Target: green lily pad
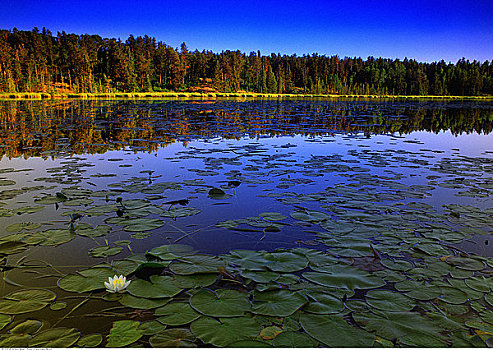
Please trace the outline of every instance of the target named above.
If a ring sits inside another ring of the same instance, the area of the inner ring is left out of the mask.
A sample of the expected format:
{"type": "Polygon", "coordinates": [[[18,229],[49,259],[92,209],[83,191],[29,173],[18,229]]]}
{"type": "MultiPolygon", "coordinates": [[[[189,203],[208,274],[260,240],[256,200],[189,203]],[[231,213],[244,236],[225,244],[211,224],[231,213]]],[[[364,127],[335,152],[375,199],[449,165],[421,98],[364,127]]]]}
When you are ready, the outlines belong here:
{"type": "Polygon", "coordinates": [[[215,283],[218,277],[218,274],[209,273],[211,274],[204,273],[206,274],[181,275],[174,275],[173,278],[176,285],[177,286],[184,289],[189,288],[206,287],[211,285],[215,283]]]}
{"type": "Polygon", "coordinates": [[[272,271],[279,272],[294,272],[302,270],[308,266],[308,259],[302,255],[289,252],[275,252],[271,253],[266,253],[264,256],[267,261],[266,267],[272,271]]]}
{"type": "Polygon", "coordinates": [[[20,314],[39,310],[43,308],[56,298],[56,296],[52,291],[41,289],[29,289],[25,290],[22,290],[11,293],[4,297],[0,302],[0,314],[20,314]]]}
{"type": "Polygon", "coordinates": [[[68,303],[62,302],[55,302],[57,303],[50,304],[50,309],[54,311],[62,310],[62,309],[66,308],[67,304],[68,303]]]}
{"type": "Polygon", "coordinates": [[[338,315],[325,315],[303,314],[300,317],[300,322],[305,332],[315,339],[328,346],[333,347],[371,347],[374,343],[375,339],[375,335],[348,324],[342,316],[338,315]]]}
{"type": "Polygon", "coordinates": [[[162,217],[167,217],[171,218],[184,217],[196,215],[200,213],[201,209],[190,207],[188,207],[176,208],[173,207],[161,214],[162,217]]]}
{"type": "Polygon", "coordinates": [[[97,247],[90,250],[90,255],[94,257],[100,257],[98,258],[111,256],[119,254],[122,250],[122,249],[123,248],[119,247],[99,246],[101,247],[97,247]]]}
{"type": "Polygon", "coordinates": [[[27,320],[17,325],[13,328],[10,331],[11,334],[31,334],[31,335],[35,333],[41,328],[43,324],[41,321],[37,320],[27,320]]]}
{"type": "Polygon", "coordinates": [[[365,295],[366,301],[369,305],[375,308],[380,310],[391,311],[409,311],[415,307],[416,303],[412,299],[404,295],[399,293],[386,290],[371,290],[365,295]]]}
{"type": "Polygon", "coordinates": [[[137,341],[142,337],[143,333],[139,328],[140,322],[136,321],[126,320],[112,322],[114,323],[110,331],[106,347],[125,347],[137,341]]]}
{"type": "Polygon", "coordinates": [[[330,220],[331,216],[327,213],[313,210],[305,210],[303,211],[295,211],[291,212],[290,216],[295,220],[304,221],[312,223],[318,223],[323,221],[330,220]]]}
{"type": "Polygon", "coordinates": [[[224,256],[224,259],[231,263],[240,266],[243,270],[261,271],[266,271],[266,266],[269,261],[265,258],[265,253],[261,252],[254,251],[248,250],[234,250],[230,251],[229,255],[224,256]]]}
{"type": "Polygon", "coordinates": [[[16,254],[22,252],[27,249],[27,244],[23,242],[17,241],[6,241],[4,242],[0,242],[0,255],[5,255],[16,254]]]}
{"type": "Polygon", "coordinates": [[[191,246],[178,244],[174,244],[170,245],[163,245],[152,249],[151,251],[147,252],[147,255],[158,258],[162,260],[169,261],[173,260],[179,257],[189,255],[194,253],[194,249],[191,246]]]}
{"type": "Polygon", "coordinates": [[[198,255],[186,256],[182,257],[177,260],[173,261],[169,266],[169,268],[173,273],[181,275],[190,275],[200,273],[209,273],[218,272],[218,267],[224,267],[225,263],[220,259],[213,256],[197,254],[198,255]]]}
{"type": "Polygon", "coordinates": [[[91,347],[96,347],[102,343],[103,338],[101,334],[91,334],[82,337],[77,341],[76,346],[81,348],[86,347],[90,348],[91,347]]]}
{"type": "Polygon", "coordinates": [[[304,306],[303,311],[310,313],[319,314],[336,314],[342,312],[345,308],[342,300],[331,295],[326,293],[316,293],[308,293],[309,299],[308,304],[304,306]]]}
{"type": "Polygon", "coordinates": [[[304,296],[297,292],[292,292],[288,290],[274,290],[276,291],[256,292],[254,295],[254,300],[252,308],[252,313],[263,315],[281,317],[285,317],[291,315],[308,302],[304,296]]]}
{"type": "Polygon", "coordinates": [[[4,328],[6,326],[12,322],[12,317],[10,315],[0,314],[0,330],[4,328]]]}
{"type": "Polygon", "coordinates": [[[166,329],[166,325],[165,325],[161,323],[156,320],[150,320],[152,321],[147,321],[140,324],[139,326],[139,330],[142,331],[143,335],[153,335],[161,332],[166,329]]]}
{"type": "Polygon", "coordinates": [[[149,338],[149,342],[152,347],[159,348],[169,348],[192,347],[197,347],[194,343],[196,338],[194,334],[188,329],[184,328],[174,328],[165,330],[149,338]]]}
{"type": "Polygon", "coordinates": [[[156,299],[141,298],[133,296],[127,293],[125,293],[119,300],[120,303],[125,306],[137,309],[143,309],[145,310],[157,308],[165,305],[172,299],[168,298],[156,299]]]}
{"type": "Polygon", "coordinates": [[[273,346],[279,348],[313,348],[317,347],[318,343],[316,340],[304,333],[296,332],[292,331],[283,332],[275,337],[272,343],[273,346]]]}
{"type": "Polygon", "coordinates": [[[195,320],[201,316],[201,314],[197,312],[191,307],[189,303],[179,302],[171,303],[166,305],[155,310],[155,316],[161,316],[157,319],[160,323],[171,326],[178,326],[187,324],[195,320]]]}
{"type": "Polygon", "coordinates": [[[44,231],[36,232],[29,235],[23,241],[28,244],[37,245],[56,246],[70,241],[75,238],[75,231],[67,229],[52,229],[44,231]]]}
{"type": "Polygon", "coordinates": [[[323,268],[323,272],[311,272],[303,273],[303,277],[312,282],[325,286],[348,291],[352,295],[355,289],[372,289],[384,286],[386,283],[380,278],[372,275],[362,270],[350,266],[335,265],[323,268]]]}
{"type": "Polygon", "coordinates": [[[483,276],[474,276],[476,277],[472,277],[465,280],[465,284],[472,289],[478,291],[488,293],[493,287],[493,278],[491,277],[487,278],[483,276]]]}
{"type": "Polygon", "coordinates": [[[386,339],[393,340],[412,334],[426,334],[432,336],[434,336],[442,331],[441,327],[436,326],[432,321],[416,312],[380,312],[377,314],[368,313],[362,314],[357,313],[353,314],[354,320],[365,329],[370,332],[375,332],[379,336],[386,339]]]}
{"type": "Polygon", "coordinates": [[[258,283],[267,283],[273,281],[274,281],[280,277],[281,275],[278,273],[270,271],[253,271],[243,270],[239,273],[245,278],[247,278],[252,280],[258,283]]]}
{"type": "Polygon", "coordinates": [[[444,260],[449,264],[465,270],[478,271],[479,271],[485,268],[485,266],[483,262],[472,258],[467,257],[455,256],[449,256],[444,260]]]}
{"type": "Polygon", "coordinates": [[[225,318],[219,318],[218,320],[210,318],[202,317],[192,323],[190,327],[193,333],[206,344],[210,344],[217,346],[225,347],[234,342],[242,340],[253,340],[260,332],[260,326],[255,322],[253,318],[247,317],[225,318]]]}
{"type": "Polygon", "coordinates": [[[65,328],[61,327],[59,328],[52,328],[37,334],[29,341],[29,347],[48,347],[53,348],[58,347],[67,348],[76,343],[80,336],[80,333],[76,329],[72,328],[65,328]]]}
{"type": "Polygon", "coordinates": [[[222,189],[218,188],[211,188],[213,189],[209,190],[208,195],[210,198],[218,200],[230,198],[230,195],[225,193],[222,189]]]}
{"type": "Polygon", "coordinates": [[[23,230],[33,230],[38,228],[42,225],[40,223],[24,222],[20,222],[22,223],[17,223],[8,225],[5,229],[8,232],[19,232],[23,230]]]}
{"type": "Polygon", "coordinates": [[[137,232],[148,231],[156,229],[161,227],[164,225],[164,221],[158,219],[144,218],[137,218],[135,219],[126,220],[125,222],[126,226],[124,226],[123,230],[130,232],[137,232]]]}
{"type": "Polygon", "coordinates": [[[128,288],[128,292],[134,296],[138,297],[147,298],[170,298],[178,294],[182,291],[182,288],[175,285],[173,278],[169,276],[164,276],[154,275],[149,278],[151,282],[141,279],[137,279],[131,282],[128,288]]]}
{"type": "Polygon", "coordinates": [[[214,292],[206,289],[202,289],[190,297],[190,305],[199,312],[205,315],[216,317],[229,317],[242,316],[245,312],[250,310],[250,303],[248,299],[248,294],[243,293],[235,290],[217,290],[214,292]]]}
{"type": "Polygon", "coordinates": [[[21,347],[27,348],[29,344],[29,342],[32,338],[32,336],[28,334],[14,334],[3,337],[2,337],[0,341],[0,347],[4,348],[21,347]]]}
{"type": "Polygon", "coordinates": [[[88,269],[82,270],[77,272],[77,274],[70,274],[65,276],[58,280],[58,286],[62,289],[71,292],[76,292],[81,293],[101,289],[105,289],[104,282],[108,282],[108,278],[114,276],[115,272],[113,269],[104,267],[94,267],[88,269]]]}
{"type": "Polygon", "coordinates": [[[81,236],[92,237],[98,237],[107,235],[111,230],[111,227],[107,225],[99,225],[94,228],[88,227],[90,228],[81,229],[77,230],[77,234],[81,236]]]}
{"type": "Polygon", "coordinates": [[[283,220],[287,218],[287,216],[281,214],[276,212],[265,212],[258,215],[268,221],[279,221],[283,220]]]}

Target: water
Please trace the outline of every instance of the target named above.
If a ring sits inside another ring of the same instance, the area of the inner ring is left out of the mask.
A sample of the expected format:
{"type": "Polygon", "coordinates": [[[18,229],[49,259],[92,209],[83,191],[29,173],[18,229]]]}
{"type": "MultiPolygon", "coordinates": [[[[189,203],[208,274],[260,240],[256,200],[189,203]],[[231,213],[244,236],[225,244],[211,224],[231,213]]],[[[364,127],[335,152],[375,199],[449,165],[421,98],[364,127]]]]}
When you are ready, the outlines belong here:
{"type": "MultiPolygon", "coordinates": [[[[167,244],[187,244],[200,254],[221,255],[237,249],[273,251],[277,249],[307,248],[330,252],[359,266],[357,260],[368,255],[369,245],[387,257],[394,257],[400,241],[415,245],[414,237],[443,245],[452,254],[466,253],[486,258],[493,257],[493,249],[490,240],[493,179],[493,106],[492,102],[448,101],[223,101],[123,101],[3,102],[0,106],[0,224],[4,241],[29,242],[18,254],[7,245],[3,253],[5,266],[50,264],[56,268],[56,274],[47,267],[31,270],[24,268],[5,269],[6,282],[1,289],[2,296],[22,288],[42,287],[54,291],[61,300],[65,297],[70,308],[76,305],[70,294],[55,285],[63,275],[101,263],[116,261],[167,244]],[[155,221],[156,228],[131,225],[134,218],[155,221]],[[103,234],[84,233],[84,228],[95,228],[107,227],[103,234]],[[104,246],[114,249],[108,256],[96,257],[104,246]],[[65,235],[49,240],[55,229],[64,230],[65,235]],[[40,224],[23,230],[13,224],[40,224]]],[[[82,316],[101,310],[101,302],[91,301],[79,310],[79,318],[60,318],[55,312],[36,311],[35,315],[56,326],[77,327],[82,316]]],[[[94,316],[81,333],[86,334],[112,328],[107,318],[94,316]]]]}

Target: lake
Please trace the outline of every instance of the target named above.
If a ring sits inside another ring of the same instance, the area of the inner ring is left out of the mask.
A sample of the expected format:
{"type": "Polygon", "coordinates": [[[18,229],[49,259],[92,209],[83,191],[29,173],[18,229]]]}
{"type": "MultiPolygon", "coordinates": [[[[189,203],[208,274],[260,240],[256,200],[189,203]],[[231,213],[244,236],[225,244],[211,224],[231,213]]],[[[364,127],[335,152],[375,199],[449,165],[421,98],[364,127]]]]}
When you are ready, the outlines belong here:
{"type": "Polygon", "coordinates": [[[489,347],[493,330],[493,241],[493,101],[448,100],[258,100],[116,100],[0,101],[0,257],[2,276],[0,307],[0,347],[138,346],[325,347],[417,346],[422,347],[489,347]],[[115,275],[123,275],[131,282],[121,294],[105,290],[104,282],[115,275]]]}

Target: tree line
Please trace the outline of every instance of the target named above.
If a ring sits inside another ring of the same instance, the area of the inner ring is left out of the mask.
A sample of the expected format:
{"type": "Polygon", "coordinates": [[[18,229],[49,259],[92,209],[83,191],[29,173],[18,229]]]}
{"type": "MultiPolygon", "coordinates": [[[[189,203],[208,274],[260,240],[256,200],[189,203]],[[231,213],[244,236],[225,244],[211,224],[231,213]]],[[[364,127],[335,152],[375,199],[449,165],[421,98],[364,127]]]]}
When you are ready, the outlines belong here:
{"type": "Polygon", "coordinates": [[[210,51],[189,51],[184,42],[178,49],[146,35],[136,37],[132,35],[124,42],[119,39],[88,35],[67,34],[63,31],[55,36],[46,28],[21,31],[14,28],[13,30],[0,30],[0,92],[52,92],[64,90],[83,93],[113,92],[186,91],[202,91],[278,93],[409,95],[445,95],[460,96],[493,95],[493,62],[470,61],[463,58],[454,64],[442,61],[427,63],[405,58],[405,60],[368,57],[367,59],[313,54],[304,56],[272,54],[267,56],[257,52],[224,51],[217,53],[210,51]]]}

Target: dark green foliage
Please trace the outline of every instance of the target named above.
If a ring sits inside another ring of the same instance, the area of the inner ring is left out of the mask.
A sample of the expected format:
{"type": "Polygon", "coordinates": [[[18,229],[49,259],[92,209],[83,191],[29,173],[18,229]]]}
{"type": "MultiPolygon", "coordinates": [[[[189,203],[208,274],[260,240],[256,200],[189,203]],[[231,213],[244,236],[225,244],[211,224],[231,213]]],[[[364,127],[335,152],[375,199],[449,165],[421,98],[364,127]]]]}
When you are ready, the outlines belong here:
{"type": "Polygon", "coordinates": [[[421,63],[411,59],[395,60],[370,57],[366,59],[332,56],[306,55],[300,57],[275,54],[263,56],[258,52],[247,55],[238,51],[225,51],[218,53],[207,51],[189,51],[185,43],[177,50],[151,37],[135,37],[131,35],[125,42],[111,38],[104,39],[97,35],[59,33],[55,36],[48,30],[21,31],[14,29],[0,31],[0,92],[66,92],[91,93],[169,91],[183,91],[191,87],[207,88],[225,92],[249,91],[263,93],[361,94],[384,95],[449,95],[459,96],[493,94],[493,65],[490,61],[481,62],[462,59],[455,64],[443,62],[421,63]]]}

